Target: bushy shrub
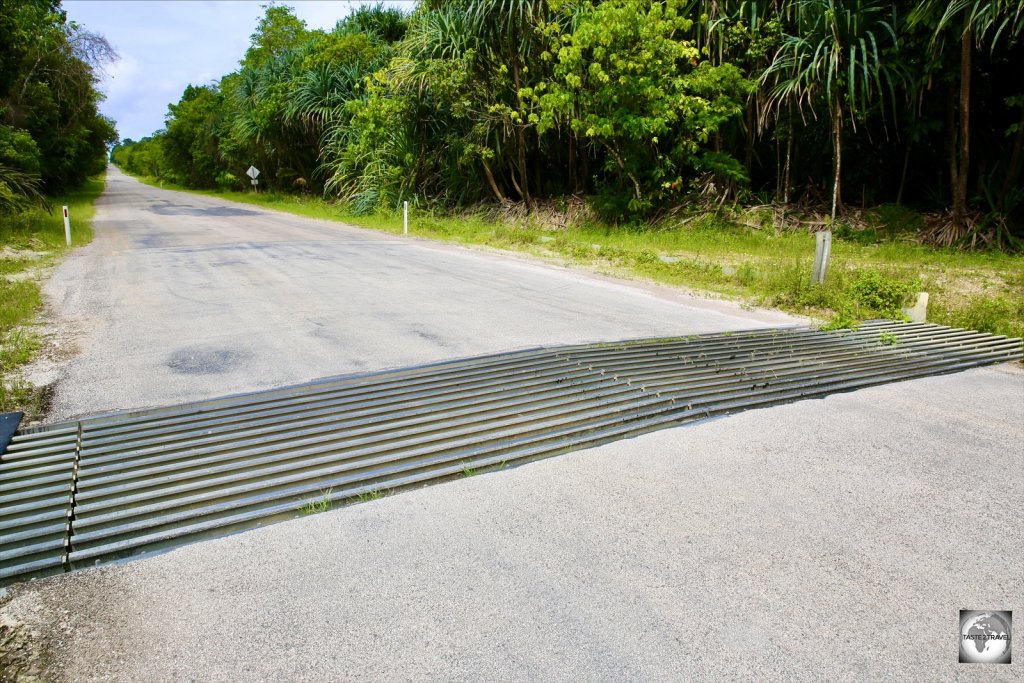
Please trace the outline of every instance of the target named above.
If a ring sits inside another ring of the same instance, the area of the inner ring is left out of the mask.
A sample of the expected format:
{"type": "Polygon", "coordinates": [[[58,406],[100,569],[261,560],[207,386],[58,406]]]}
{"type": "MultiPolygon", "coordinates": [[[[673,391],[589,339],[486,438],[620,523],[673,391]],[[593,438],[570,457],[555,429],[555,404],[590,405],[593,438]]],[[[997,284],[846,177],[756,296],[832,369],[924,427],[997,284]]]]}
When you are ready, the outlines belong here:
{"type": "Polygon", "coordinates": [[[853,303],[867,312],[873,312],[883,317],[896,319],[903,318],[902,307],[908,304],[911,298],[920,289],[920,282],[916,280],[912,281],[901,280],[884,275],[875,270],[865,270],[857,273],[852,280],[848,290],[853,303]]]}

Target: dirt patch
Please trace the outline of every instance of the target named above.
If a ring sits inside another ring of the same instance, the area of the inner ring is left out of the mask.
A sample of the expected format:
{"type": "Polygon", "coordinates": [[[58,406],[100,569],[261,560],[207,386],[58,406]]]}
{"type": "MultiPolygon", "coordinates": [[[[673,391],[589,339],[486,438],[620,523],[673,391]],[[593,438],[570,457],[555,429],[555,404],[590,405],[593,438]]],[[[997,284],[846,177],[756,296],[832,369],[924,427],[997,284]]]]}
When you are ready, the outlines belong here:
{"type": "Polygon", "coordinates": [[[45,303],[33,328],[39,342],[39,347],[31,361],[17,369],[18,373],[33,386],[38,395],[38,410],[33,414],[27,414],[22,426],[30,426],[41,423],[49,413],[57,386],[68,363],[80,353],[80,344],[85,335],[83,322],[65,318],[59,321],[50,304],[45,303]]]}
{"type": "MultiPolygon", "coordinates": [[[[104,607],[110,603],[111,596],[124,594],[128,587],[107,568],[80,570],[73,574],[56,575],[15,584],[0,590],[0,683],[55,683],[59,681],[100,680],[124,680],[127,676],[114,674],[112,669],[125,666],[124,645],[120,640],[110,640],[110,625],[124,616],[120,614],[110,616],[104,613],[104,607]],[[82,658],[80,653],[90,645],[101,644],[94,659],[82,658]]],[[[146,676],[135,675],[131,680],[148,680],[146,676]]]]}
{"type": "Polygon", "coordinates": [[[588,204],[579,197],[574,196],[565,199],[553,200],[536,200],[536,206],[531,209],[522,202],[504,201],[496,206],[490,203],[478,205],[463,212],[463,216],[483,215],[490,221],[516,227],[535,228],[548,231],[561,231],[597,218],[588,204]]]}
{"type": "Polygon", "coordinates": [[[39,683],[57,680],[47,669],[46,647],[41,633],[23,620],[22,613],[38,613],[42,606],[35,602],[29,594],[18,598],[0,601],[0,683],[39,683]]]}
{"type": "Polygon", "coordinates": [[[40,271],[30,268],[25,270],[13,273],[4,274],[2,277],[10,282],[36,281],[40,280],[40,271]]]}
{"type": "Polygon", "coordinates": [[[53,252],[45,251],[36,251],[28,249],[15,249],[8,246],[0,247],[0,260],[37,260],[52,255],[53,252]]]}

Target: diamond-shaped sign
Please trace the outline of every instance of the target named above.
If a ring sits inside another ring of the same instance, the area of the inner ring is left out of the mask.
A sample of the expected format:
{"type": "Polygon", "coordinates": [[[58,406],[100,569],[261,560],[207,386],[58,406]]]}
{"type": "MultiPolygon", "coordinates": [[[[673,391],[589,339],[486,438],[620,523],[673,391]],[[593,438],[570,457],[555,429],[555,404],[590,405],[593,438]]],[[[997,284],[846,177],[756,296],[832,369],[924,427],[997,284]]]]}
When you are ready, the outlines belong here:
{"type": "Polygon", "coordinates": [[[254,166],[250,166],[246,173],[248,176],[254,180],[260,175],[260,171],[254,166]]]}

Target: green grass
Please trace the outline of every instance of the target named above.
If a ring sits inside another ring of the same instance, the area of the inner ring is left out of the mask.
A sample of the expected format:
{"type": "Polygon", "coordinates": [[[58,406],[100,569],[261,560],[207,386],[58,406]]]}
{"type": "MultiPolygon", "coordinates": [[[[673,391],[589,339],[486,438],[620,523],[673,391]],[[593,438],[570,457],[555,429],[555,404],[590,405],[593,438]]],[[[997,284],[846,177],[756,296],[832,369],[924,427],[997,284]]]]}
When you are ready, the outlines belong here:
{"type": "Polygon", "coordinates": [[[53,213],[36,208],[0,217],[0,412],[20,410],[26,412],[28,419],[41,419],[44,406],[42,392],[21,378],[19,367],[30,361],[41,344],[32,328],[42,304],[40,280],[48,269],[67,251],[61,207],[67,204],[72,226],[73,246],[81,246],[91,241],[93,236],[92,221],[95,212],[94,203],[104,187],[103,177],[97,177],[89,181],[79,190],[66,196],[51,198],[54,209],[53,213]]]}
{"type": "Polygon", "coordinates": [[[303,514],[313,514],[326,511],[331,509],[333,504],[331,497],[334,488],[329,488],[325,490],[322,490],[320,498],[311,499],[302,504],[298,510],[303,514]]]}
{"type": "Polygon", "coordinates": [[[899,338],[896,334],[886,331],[882,331],[879,336],[879,342],[881,345],[885,345],[889,346],[899,344],[899,338]]]}
{"type": "MultiPolygon", "coordinates": [[[[813,287],[809,281],[815,246],[814,236],[806,231],[776,229],[770,213],[753,210],[736,220],[709,215],[666,220],[657,225],[610,226],[591,221],[565,230],[545,230],[529,223],[514,225],[490,221],[479,215],[448,216],[410,209],[410,232],[413,236],[459,244],[484,246],[523,253],[624,278],[647,280],[822,319],[834,328],[852,327],[860,320],[876,317],[899,317],[901,305],[910,304],[916,291],[930,292],[929,321],[1017,337],[1024,336],[1024,257],[1000,252],[969,252],[928,247],[912,240],[921,223],[920,216],[905,207],[881,206],[864,215],[867,227],[836,226],[826,284],[813,287]]],[[[199,193],[321,219],[341,221],[354,225],[396,234],[403,230],[399,211],[356,216],[342,204],[284,194],[203,191],[199,193]]]]}
{"type": "Polygon", "coordinates": [[[381,498],[386,495],[386,491],[382,490],[374,490],[358,494],[352,498],[357,502],[367,502],[381,498]]]}
{"type": "Polygon", "coordinates": [[[64,196],[49,198],[53,208],[52,215],[39,207],[11,215],[5,215],[0,222],[0,247],[9,247],[16,250],[59,252],[66,251],[66,246],[61,207],[67,204],[71,221],[73,246],[81,246],[91,242],[93,235],[91,221],[95,214],[94,203],[103,190],[104,178],[100,176],[89,180],[81,189],[64,196]]]}

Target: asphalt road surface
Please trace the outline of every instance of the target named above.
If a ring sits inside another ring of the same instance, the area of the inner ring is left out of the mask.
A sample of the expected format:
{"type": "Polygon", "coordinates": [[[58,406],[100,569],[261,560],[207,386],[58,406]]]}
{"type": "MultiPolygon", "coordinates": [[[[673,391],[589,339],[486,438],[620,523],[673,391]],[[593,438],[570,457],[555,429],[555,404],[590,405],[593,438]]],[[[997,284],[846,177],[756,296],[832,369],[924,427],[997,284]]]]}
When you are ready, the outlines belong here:
{"type": "MultiPolygon", "coordinates": [[[[958,609],[1024,610],[1024,373],[1019,366],[1002,366],[890,385],[726,417],[319,514],[117,565],[85,570],[13,587],[0,609],[0,626],[20,631],[45,653],[48,671],[67,680],[204,681],[273,680],[594,680],[1021,680],[1024,656],[1007,666],[957,664],[958,609]]],[[[398,240],[270,213],[214,216],[243,209],[227,204],[151,190],[113,173],[99,216],[96,244],[68,260],[55,277],[68,311],[83,307],[96,317],[59,393],[66,413],[175,400],[344,371],[545,342],[746,327],[766,318],[528,263],[398,240]],[[248,352],[245,360],[221,373],[177,373],[171,361],[181,349],[197,347],[248,352]],[[151,215],[158,206],[189,207],[193,214],[151,215]],[[325,341],[307,320],[320,322],[338,336],[325,341]]]]}
{"type": "Polygon", "coordinates": [[[45,293],[62,321],[76,328],[80,355],[60,373],[52,418],[62,418],[118,409],[163,405],[295,383],[345,373],[386,368],[539,345],[743,329],[793,320],[779,313],[745,311],[735,304],[690,297],[667,288],[637,286],[534,262],[343,226],[210,198],[152,188],[110,168],[107,189],[98,202],[93,243],[69,256],[46,285],[45,293]]]}

